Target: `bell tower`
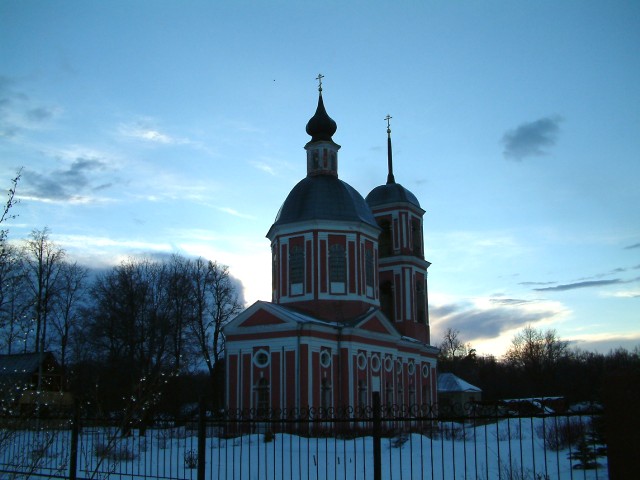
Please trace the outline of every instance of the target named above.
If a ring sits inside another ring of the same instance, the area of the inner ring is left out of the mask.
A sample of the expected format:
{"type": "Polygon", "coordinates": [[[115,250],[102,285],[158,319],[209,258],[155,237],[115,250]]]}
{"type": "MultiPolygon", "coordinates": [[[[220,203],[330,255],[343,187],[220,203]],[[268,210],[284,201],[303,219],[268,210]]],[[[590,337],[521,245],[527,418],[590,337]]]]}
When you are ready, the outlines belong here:
{"type": "Polygon", "coordinates": [[[393,163],[390,121],[392,117],[387,115],[388,176],[386,184],[374,188],[365,199],[371,209],[381,232],[379,239],[379,284],[381,308],[387,317],[403,335],[417,339],[427,344],[430,342],[428,306],[427,268],[431,265],[424,257],[423,222],[424,211],[415,196],[408,190],[396,182],[393,172],[393,163]]]}

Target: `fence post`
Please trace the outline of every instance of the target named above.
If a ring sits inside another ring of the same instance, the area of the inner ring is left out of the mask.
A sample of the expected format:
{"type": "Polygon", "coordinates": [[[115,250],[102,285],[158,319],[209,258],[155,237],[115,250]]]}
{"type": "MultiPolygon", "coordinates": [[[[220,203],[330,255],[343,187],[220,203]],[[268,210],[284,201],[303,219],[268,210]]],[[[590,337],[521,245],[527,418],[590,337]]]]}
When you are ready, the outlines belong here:
{"type": "Polygon", "coordinates": [[[381,464],[381,411],[380,392],[376,391],[372,392],[373,408],[373,443],[374,465],[374,480],[381,480],[382,477],[381,472],[382,469],[381,464]]]}
{"type": "Polygon", "coordinates": [[[204,397],[201,397],[199,403],[198,428],[198,439],[197,476],[198,480],[205,480],[205,468],[206,464],[205,460],[206,448],[206,407],[204,397]]]}
{"type": "Polygon", "coordinates": [[[77,476],[77,465],[78,447],[79,425],[79,410],[77,402],[74,402],[74,411],[72,419],[71,430],[70,460],[69,465],[69,480],[76,480],[77,476]]]}

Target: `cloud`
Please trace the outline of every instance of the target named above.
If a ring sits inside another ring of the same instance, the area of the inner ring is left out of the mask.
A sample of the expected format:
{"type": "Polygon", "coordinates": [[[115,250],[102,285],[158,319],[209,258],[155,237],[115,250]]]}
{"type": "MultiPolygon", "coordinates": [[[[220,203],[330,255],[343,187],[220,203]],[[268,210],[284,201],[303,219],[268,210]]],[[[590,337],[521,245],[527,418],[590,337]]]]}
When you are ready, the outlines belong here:
{"type": "Polygon", "coordinates": [[[523,305],[530,303],[531,303],[531,300],[516,299],[508,298],[493,298],[489,300],[493,304],[508,306],[512,306],[523,305]]]}
{"type": "Polygon", "coordinates": [[[6,76],[0,75],[0,138],[13,138],[18,136],[22,132],[26,130],[31,130],[42,127],[45,123],[55,117],[60,109],[49,106],[40,105],[19,89],[19,83],[16,79],[6,76]]]}
{"type": "Polygon", "coordinates": [[[607,280],[597,280],[576,282],[568,284],[563,284],[555,286],[549,287],[535,288],[534,290],[539,292],[552,291],[564,291],[583,288],[599,287],[604,286],[628,283],[634,280],[626,281],[619,279],[609,279],[607,280]]]}
{"type": "Polygon", "coordinates": [[[107,169],[106,163],[99,159],[78,157],[74,160],[68,168],[56,170],[52,172],[44,173],[25,168],[23,172],[25,187],[21,196],[40,201],[70,201],[78,203],[89,201],[88,197],[81,193],[89,190],[96,191],[107,189],[110,184],[104,182],[92,188],[92,178],[96,173],[100,173],[107,169]]]}
{"type": "Polygon", "coordinates": [[[474,341],[485,339],[494,339],[507,332],[543,322],[545,323],[556,321],[566,313],[566,308],[557,302],[517,299],[500,299],[492,298],[435,305],[430,306],[430,314],[434,337],[433,343],[438,343],[438,330],[446,328],[452,328],[464,333],[465,340],[474,341]]]}
{"type": "Polygon", "coordinates": [[[614,297],[619,298],[640,298],[640,289],[635,289],[637,290],[631,290],[619,291],[608,294],[606,296],[614,297]]]}
{"type": "Polygon", "coordinates": [[[141,120],[133,123],[124,123],[119,125],[118,132],[121,136],[155,144],[172,145],[188,145],[193,143],[189,139],[172,136],[156,128],[149,125],[153,121],[149,120],[141,120]]]}
{"type": "Polygon", "coordinates": [[[617,349],[622,348],[626,349],[630,351],[637,347],[640,347],[640,334],[635,333],[631,333],[626,335],[610,334],[599,334],[583,335],[578,338],[571,339],[572,346],[581,350],[588,351],[596,351],[605,354],[617,349]]]}
{"type": "Polygon", "coordinates": [[[503,153],[506,158],[519,161],[527,157],[546,155],[546,148],[555,145],[559,129],[559,123],[563,120],[558,116],[546,117],[528,123],[524,123],[512,130],[507,131],[502,138],[502,142],[505,148],[503,153]]]}
{"type": "Polygon", "coordinates": [[[240,218],[249,219],[255,219],[255,217],[247,214],[244,214],[232,208],[226,207],[215,207],[216,209],[220,211],[240,218]]]}
{"type": "Polygon", "coordinates": [[[526,281],[524,282],[519,282],[518,285],[526,286],[543,285],[551,285],[557,283],[556,281],[544,282],[526,281]]]}
{"type": "Polygon", "coordinates": [[[274,168],[271,166],[263,162],[259,161],[252,161],[251,164],[252,166],[273,176],[276,176],[276,172],[274,168]]]}
{"type": "Polygon", "coordinates": [[[638,243],[624,247],[624,249],[633,249],[640,248],[640,243],[638,243]]]}

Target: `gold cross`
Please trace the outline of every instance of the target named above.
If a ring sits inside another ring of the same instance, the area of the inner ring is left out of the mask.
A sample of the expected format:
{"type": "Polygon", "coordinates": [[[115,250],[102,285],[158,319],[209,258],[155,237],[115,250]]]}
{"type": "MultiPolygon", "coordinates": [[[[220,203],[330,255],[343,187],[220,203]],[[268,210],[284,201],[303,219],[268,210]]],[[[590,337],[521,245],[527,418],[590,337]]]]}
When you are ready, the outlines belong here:
{"type": "Polygon", "coordinates": [[[319,74],[317,78],[315,79],[319,81],[319,85],[318,89],[320,93],[322,90],[322,78],[324,78],[325,77],[321,74],[319,74]]]}

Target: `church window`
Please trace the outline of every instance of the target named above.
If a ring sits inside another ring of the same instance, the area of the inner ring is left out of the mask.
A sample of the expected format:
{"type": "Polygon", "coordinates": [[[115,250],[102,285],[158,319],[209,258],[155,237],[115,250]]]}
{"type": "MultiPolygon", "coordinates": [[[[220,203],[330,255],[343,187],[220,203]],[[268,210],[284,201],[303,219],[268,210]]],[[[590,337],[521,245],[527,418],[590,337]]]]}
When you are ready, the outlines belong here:
{"type": "Polygon", "coordinates": [[[423,364],[422,367],[422,376],[426,378],[429,376],[429,365],[427,364],[423,364]]]}
{"type": "Polygon", "coordinates": [[[323,350],[320,354],[320,365],[324,368],[328,368],[331,364],[331,354],[329,350],[323,350]]]}
{"type": "Polygon", "coordinates": [[[414,218],[411,223],[412,225],[413,252],[414,255],[421,257],[422,255],[422,237],[421,233],[420,220],[416,218],[414,218]]]}
{"type": "Polygon", "coordinates": [[[376,354],[371,356],[371,361],[370,359],[371,365],[371,369],[373,372],[377,372],[380,370],[381,366],[381,362],[379,356],[376,354]]]}
{"type": "Polygon", "coordinates": [[[386,220],[383,220],[378,224],[382,231],[381,231],[379,239],[379,254],[381,258],[387,257],[393,254],[392,253],[393,246],[392,243],[391,226],[390,222],[386,220]]]}
{"type": "Polygon", "coordinates": [[[316,150],[314,150],[312,154],[312,167],[314,171],[318,169],[319,167],[319,158],[318,151],[316,150]]]}
{"type": "Polygon", "coordinates": [[[291,286],[291,295],[300,295],[303,293],[304,271],[304,251],[303,247],[299,245],[291,246],[289,258],[289,275],[291,286]]]}
{"type": "Polygon", "coordinates": [[[367,388],[366,384],[364,380],[358,380],[358,407],[360,415],[363,416],[365,415],[365,409],[367,405],[367,388]]]}
{"type": "Polygon", "coordinates": [[[425,292],[424,285],[422,281],[418,280],[416,283],[416,321],[420,323],[426,323],[425,308],[426,304],[425,297],[425,292]]]}
{"type": "Polygon", "coordinates": [[[364,370],[366,368],[367,364],[367,359],[366,355],[362,352],[358,353],[357,362],[358,367],[360,370],[364,370]]]}
{"type": "Polygon", "coordinates": [[[409,388],[409,399],[408,404],[409,408],[415,408],[416,404],[416,392],[415,388],[412,384],[409,388]]]}
{"type": "Polygon", "coordinates": [[[389,320],[393,322],[395,318],[394,309],[393,287],[391,281],[386,281],[381,284],[380,289],[380,298],[381,310],[389,320]]]}
{"type": "Polygon", "coordinates": [[[269,354],[266,350],[262,349],[261,349],[254,353],[253,360],[254,365],[255,365],[260,368],[263,368],[269,365],[270,359],[269,354]]]}
{"type": "Polygon", "coordinates": [[[389,413],[391,410],[391,408],[394,402],[393,401],[393,389],[392,382],[386,382],[385,394],[386,400],[385,399],[386,403],[389,413]]]}
{"type": "Polygon", "coordinates": [[[367,288],[367,295],[371,297],[373,293],[374,279],[374,263],[373,250],[369,248],[365,250],[365,280],[367,288]]]}
{"type": "Polygon", "coordinates": [[[399,380],[398,383],[398,390],[397,388],[398,397],[397,395],[399,405],[403,405],[404,403],[404,392],[402,380],[399,380]]]}
{"type": "Polygon", "coordinates": [[[412,361],[411,360],[408,364],[407,371],[409,375],[414,375],[415,373],[415,363],[412,361]]]}
{"type": "Polygon", "coordinates": [[[272,290],[275,292],[277,288],[278,276],[278,265],[277,252],[277,248],[274,244],[274,246],[272,249],[272,290]]]}
{"type": "Polygon", "coordinates": [[[384,367],[387,372],[391,372],[391,371],[393,367],[393,361],[391,356],[389,355],[388,354],[385,358],[384,363],[384,367]]]}
{"type": "Polygon", "coordinates": [[[331,406],[331,384],[327,378],[323,378],[321,384],[321,407],[323,416],[329,416],[327,411],[331,406]]]}
{"type": "Polygon", "coordinates": [[[331,287],[331,293],[346,293],[346,264],[345,247],[340,244],[332,244],[329,248],[329,276],[331,287]]]}
{"type": "Polygon", "coordinates": [[[430,392],[429,385],[426,383],[422,385],[422,401],[423,405],[430,405],[431,403],[430,392]]]}
{"type": "Polygon", "coordinates": [[[267,416],[269,415],[270,399],[269,400],[270,394],[269,384],[266,378],[260,378],[257,383],[255,388],[256,398],[256,414],[261,417],[267,416]]]}
{"type": "Polygon", "coordinates": [[[338,171],[337,170],[337,163],[336,154],[335,152],[331,152],[331,170],[334,172],[338,171]]]}

